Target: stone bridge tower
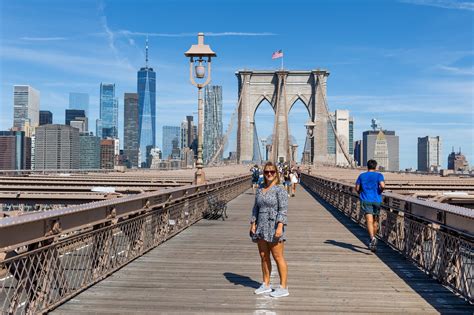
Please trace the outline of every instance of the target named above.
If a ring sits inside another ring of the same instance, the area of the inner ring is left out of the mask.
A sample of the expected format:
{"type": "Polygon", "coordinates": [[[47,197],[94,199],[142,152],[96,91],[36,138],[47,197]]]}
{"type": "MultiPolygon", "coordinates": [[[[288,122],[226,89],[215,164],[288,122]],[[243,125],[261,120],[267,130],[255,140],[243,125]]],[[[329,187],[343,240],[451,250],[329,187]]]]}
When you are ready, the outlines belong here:
{"type": "Polygon", "coordinates": [[[276,71],[261,71],[243,70],[235,73],[238,79],[239,91],[238,127],[237,136],[237,155],[239,163],[251,161],[253,156],[255,113],[259,105],[265,100],[269,102],[275,113],[273,133],[273,145],[268,158],[275,162],[280,160],[291,161],[291,152],[289,136],[288,116],[293,105],[299,99],[307,108],[312,128],[313,137],[307,139],[311,144],[311,160],[313,164],[334,164],[327,152],[327,133],[328,113],[325,102],[326,98],[326,83],[329,72],[325,70],[297,71],[280,70],[276,71]]]}

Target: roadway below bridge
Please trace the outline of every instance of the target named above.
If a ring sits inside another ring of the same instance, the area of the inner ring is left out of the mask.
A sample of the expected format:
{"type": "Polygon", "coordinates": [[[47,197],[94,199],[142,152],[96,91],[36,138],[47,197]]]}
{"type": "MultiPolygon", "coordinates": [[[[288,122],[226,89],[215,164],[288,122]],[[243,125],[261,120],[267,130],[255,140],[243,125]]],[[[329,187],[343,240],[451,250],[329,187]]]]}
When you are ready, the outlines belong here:
{"type": "MultiPolygon", "coordinates": [[[[278,299],[271,298],[267,295],[255,296],[252,291],[260,285],[261,277],[259,257],[256,247],[248,237],[249,219],[254,200],[251,190],[244,193],[228,204],[228,219],[214,221],[202,220],[124,267],[107,278],[58,307],[52,314],[140,314],[173,313],[179,314],[212,313],[264,314],[329,312],[391,313],[458,313],[473,314],[474,307],[425,274],[401,255],[386,245],[380,244],[377,254],[370,253],[365,244],[367,238],[365,230],[338,211],[318,201],[300,186],[295,198],[290,198],[286,253],[289,269],[289,286],[290,296],[278,299]]],[[[271,280],[273,286],[278,285],[278,273],[274,264],[271,280]]]]}

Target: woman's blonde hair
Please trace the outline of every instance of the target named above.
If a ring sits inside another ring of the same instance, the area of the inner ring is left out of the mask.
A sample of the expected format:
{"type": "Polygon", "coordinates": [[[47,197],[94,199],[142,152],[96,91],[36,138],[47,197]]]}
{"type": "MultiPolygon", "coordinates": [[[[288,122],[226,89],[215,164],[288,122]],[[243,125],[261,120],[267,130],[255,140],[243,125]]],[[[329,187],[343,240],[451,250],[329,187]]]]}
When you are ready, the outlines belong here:
{"type": "MultiPolygon", "coordinates": [[[[280,178],[278,170],[276,166],[273,162],[268,162],[264,165],[263,170],[264,173],[267,167],[273,167],[273,168],[275,171],[275,177],[273,181],[276,185],[279,185],[280,183],[280,178]]],[[[265,175],[264,176],[264,180],[265,186],[268,186],[267,179],[265,175]]]]}

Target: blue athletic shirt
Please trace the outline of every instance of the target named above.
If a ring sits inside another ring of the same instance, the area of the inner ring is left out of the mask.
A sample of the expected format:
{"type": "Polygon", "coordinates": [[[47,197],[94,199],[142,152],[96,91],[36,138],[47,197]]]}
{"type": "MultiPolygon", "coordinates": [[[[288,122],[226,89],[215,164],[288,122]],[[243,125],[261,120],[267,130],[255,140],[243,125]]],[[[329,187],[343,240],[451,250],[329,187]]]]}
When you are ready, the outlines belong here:
{"type": "Polygon", "coordinates": [[[356,185],[360,185],[361,189],[360,194],[360,200],[364,201],[373,202],[382,202],[381,191],[379,184],[380,182],[384,181],[384,177],[381,173],[375,172],[367,172],[360,174],[356,181],[356,185]]]}

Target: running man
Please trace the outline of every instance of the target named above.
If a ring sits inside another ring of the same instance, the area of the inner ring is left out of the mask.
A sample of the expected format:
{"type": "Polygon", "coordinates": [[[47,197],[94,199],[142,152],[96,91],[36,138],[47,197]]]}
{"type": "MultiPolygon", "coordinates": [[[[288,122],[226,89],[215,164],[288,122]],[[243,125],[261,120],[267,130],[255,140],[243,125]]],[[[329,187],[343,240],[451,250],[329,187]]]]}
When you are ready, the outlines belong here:
{"type": "Polygon", "coordinates": [[[369,244],[369,248],[372,252],[376,252],[377,241],[376,236],[378,229],[379,216],[382,199],[382,192],[385,188],[384,177],[380,172],[376,172],[377,164],[376,160],[369,160],[367,163],[368,171],[361,174],[357,179],[355,189],[359,194],[361,209],[364,212],[366,220],[367,228],[370,238],[369,244]]]}

